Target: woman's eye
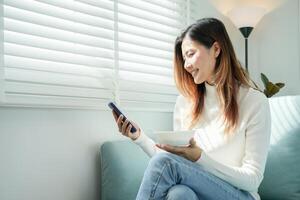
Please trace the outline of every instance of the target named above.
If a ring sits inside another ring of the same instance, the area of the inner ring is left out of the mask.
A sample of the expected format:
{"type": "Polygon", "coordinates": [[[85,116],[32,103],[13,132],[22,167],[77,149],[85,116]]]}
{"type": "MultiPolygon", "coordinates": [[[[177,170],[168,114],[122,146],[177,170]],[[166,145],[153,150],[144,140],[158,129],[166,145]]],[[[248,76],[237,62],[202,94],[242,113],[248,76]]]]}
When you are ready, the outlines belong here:
{"type": "Polygon", "coordinates": [[[194,55],[194,53],[191,53],[187,54],[188,57],[190,57],[194,55]]]}

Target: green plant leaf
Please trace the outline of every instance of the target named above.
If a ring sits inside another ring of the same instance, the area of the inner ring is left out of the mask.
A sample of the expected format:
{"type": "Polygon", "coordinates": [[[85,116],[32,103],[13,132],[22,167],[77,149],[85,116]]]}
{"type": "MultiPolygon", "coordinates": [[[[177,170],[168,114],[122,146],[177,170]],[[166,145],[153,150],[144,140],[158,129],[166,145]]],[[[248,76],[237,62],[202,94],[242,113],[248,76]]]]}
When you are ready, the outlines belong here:
{"type": "Polygon", "coordinates": [[[282,88],[286,85],[283,83],[276,83],[275,85],[279,87],[280,88],[282,88]]]}
{"type": "Polygon", "coordinates": [[[265,74],[261,73],[261,79],[265,87],[266,89],[267,87],[267,85],[269,81],[265,74]]]}
{"type": "Polygon", "coordinates": [[[279,92],[280,88],[276,85],[271,82],[268,82],[267,85],[267,89],[266,87],[267,90],[269,95],[273,96],[275,94],[279,92]]]}
{"type": "Polygon", "coordinates": [[[261,73],[261,79],[265,87],[264,91],[263,91],[264,93],[268,98],[273,96],[275,94],[279,92],[279,90],[285,86],[285,84],[280,82],[275,84],[269,81],[269,80],[265,74],[261,73]]]}
{"type": "Polygon", "coordinates": [[[266,89],[269,93],[272,89],[274,84],[273,84],[270,82],[268,82],[266,86],[266,89]]]}
{"type": "Polygon", "coordinates": [[[265,88],[264,91],[265,96],[269,98],[269,94],[267,90],[265,88]]]}

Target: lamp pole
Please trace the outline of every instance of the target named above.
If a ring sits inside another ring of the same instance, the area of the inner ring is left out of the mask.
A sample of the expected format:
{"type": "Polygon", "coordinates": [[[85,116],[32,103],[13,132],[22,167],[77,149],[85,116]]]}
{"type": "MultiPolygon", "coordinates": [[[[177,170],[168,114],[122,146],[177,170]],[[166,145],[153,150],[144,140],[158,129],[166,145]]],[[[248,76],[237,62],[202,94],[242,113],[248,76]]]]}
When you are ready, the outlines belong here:
{"type": "Polygon", "coordinates": [[[246,70],[248,73],[248,38],[250,34],[253,29],[253,27],[243,27],[239,28],[240,31],[241,32],[245,39],[245,64],[246,70]]]}

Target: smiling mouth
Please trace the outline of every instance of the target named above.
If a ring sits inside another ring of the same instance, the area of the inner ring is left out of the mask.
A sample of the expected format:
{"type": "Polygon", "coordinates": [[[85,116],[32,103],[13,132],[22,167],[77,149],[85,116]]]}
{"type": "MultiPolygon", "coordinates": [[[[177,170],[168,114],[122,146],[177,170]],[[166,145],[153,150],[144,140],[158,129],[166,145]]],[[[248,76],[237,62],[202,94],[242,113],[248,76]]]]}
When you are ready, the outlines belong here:
{"type": "Polygon", "coordinates": [[[195,76],[198,72],[198,70],[196,70],[192,72],[192,76],[195,77],[195,76]]]}

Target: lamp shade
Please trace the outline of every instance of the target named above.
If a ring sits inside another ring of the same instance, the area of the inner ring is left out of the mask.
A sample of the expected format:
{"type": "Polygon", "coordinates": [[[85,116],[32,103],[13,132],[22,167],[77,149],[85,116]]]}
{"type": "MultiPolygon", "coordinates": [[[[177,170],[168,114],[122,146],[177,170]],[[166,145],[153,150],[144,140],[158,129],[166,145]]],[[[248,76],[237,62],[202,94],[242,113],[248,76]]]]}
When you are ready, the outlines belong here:
{"type": "Polygon", "coordinates": [[[236,7],[231,10],[227,13],[227,15],[235,25],[237,28],[248,27],[252,27],[254,28],[256,24],[260,21],[262,17],[266,14],[267,10],[261,7],[257,6],[252,6],[248,5],[250,6],[242,6],[236,7]]]}

